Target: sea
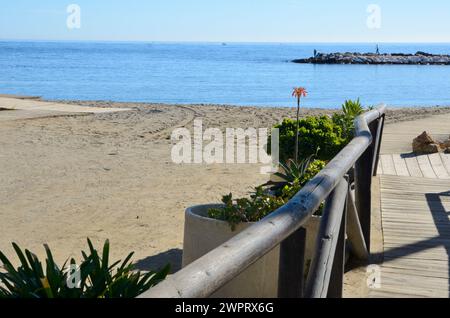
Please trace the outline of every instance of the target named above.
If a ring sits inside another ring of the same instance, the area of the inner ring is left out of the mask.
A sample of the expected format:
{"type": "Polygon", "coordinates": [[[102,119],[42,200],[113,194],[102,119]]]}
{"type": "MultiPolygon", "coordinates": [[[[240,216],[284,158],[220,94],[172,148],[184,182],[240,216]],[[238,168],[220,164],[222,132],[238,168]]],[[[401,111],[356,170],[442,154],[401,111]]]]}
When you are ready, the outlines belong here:
{"type": "MultiPolygon", "coordinates": [[[[309,94],[302,101],[303,107],[337,108],[346,100],[359,98],[364,105],[373,106],[384,103],[392,107],[450,105],[450,66],[380,65],[316,65],[291,63],[293,59],[311,57],[315,49],[320,53],[343,52],[375,52],[377,44],[327,43],[186,43],[134,42],[86,42],[0,41],[0,94],[32,95],[54,100],[102,100],[128,102],[145,102],[179,104],[223,104],[241,106],[295,106],[295,101],[291,94],[293,87],[301,86],[306,88],[309,94]]],[[[378,43],[380,53],[414,53],[418,51],[438,54],[450,54],[450,44],[432,44],[378,43]]]]}

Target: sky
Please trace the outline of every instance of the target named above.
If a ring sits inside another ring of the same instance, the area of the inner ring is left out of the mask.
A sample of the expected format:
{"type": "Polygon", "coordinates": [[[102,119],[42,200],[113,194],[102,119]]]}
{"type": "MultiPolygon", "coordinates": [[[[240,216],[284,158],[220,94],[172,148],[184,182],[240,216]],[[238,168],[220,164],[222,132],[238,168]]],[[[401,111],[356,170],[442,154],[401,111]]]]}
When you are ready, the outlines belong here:
{"type": "Polygon", "coordinates": [[[121,0],[16,0],[12,1],[0,0],[0,40],[46,40],[133,41],[246,42],[444,42],[450,42],[450,1],[446,0],[314,0],[121,0]],[[70,4],[76,4],[80,9],[80,14],[67,13],[70,4]]]}

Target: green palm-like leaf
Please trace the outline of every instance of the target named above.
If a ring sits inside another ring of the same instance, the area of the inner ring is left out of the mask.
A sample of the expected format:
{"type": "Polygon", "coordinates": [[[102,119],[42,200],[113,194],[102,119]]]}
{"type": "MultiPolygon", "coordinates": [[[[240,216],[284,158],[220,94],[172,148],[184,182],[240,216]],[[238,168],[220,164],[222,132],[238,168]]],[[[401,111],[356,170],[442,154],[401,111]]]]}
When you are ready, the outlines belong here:
{"type": "Polygon", "coordinates": [[[13,247],[21,265],[16,269],[8,258],[0,250],[0,259],[3,270],[0,270],[0,298],[103,298],[136,297],[161,281],[169,274],[170,265],[157,272],[150,272],[142,275],[139,271],[135,272],[131,260],[133,253],[129,254],[124,261],[109,262],[110,245],[108,239],[104,244],[102,252],[102,259],[89,238],[88,241],[89,253],[82,251],[82,261],[79,267],[80,288],[68,288],[67,281],[69,276],[66,265],[69,261],[71,266],[76,266],[75,260],[66,261],[61,268],[57,265],[48,246],[44,245],[46,253],[45,270],[37,256],[28,250],[22,251],[18,245],[13,242],[13,247]]]}

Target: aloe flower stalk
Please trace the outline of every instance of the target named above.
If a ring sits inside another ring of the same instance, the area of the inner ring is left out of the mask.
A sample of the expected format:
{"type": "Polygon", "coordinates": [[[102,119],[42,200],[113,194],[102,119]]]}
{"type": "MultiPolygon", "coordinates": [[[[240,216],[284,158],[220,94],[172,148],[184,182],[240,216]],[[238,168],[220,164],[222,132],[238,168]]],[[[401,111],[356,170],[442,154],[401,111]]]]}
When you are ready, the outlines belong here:
{"type": "Polygon", "coordinates": [[[296,126],[296,131],[295,152],[294,156],[295,160],[295,163],[298,164],[298,154],[299,134],[299,124],[300,106],[301,98],[303,97],[307,97],[307,92],[305,88],[301,87],[295,87],[293,91],[292,96],[297,98],[297,105],[296,126]]]}

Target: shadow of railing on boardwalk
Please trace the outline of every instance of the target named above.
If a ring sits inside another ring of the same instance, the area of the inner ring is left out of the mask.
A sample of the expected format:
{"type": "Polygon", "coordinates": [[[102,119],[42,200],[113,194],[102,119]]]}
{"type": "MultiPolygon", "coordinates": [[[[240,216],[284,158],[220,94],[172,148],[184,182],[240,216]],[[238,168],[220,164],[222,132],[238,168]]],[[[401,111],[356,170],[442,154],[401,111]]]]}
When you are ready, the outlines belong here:
{"type": "MultiPolygon", "coordinates": [[[[447,256],[446,264],[447,268],[448,289],[448,295],[450,298],[450,219],[449,221],[450,211],[447,211],[442,199],[443,198],[447,197],[450,206],[450,191],[446,192],[438,193],[426,193],[425,196],[427,204],[430,210],[438,235],[428,239],[418,241],[410,244],[406,244],[395,248],[385,249],[383,254],[389,254],[389,259],[396,259],[408,256],[437,247],[441,247],[445,248],[447,256]]],[[[373,259],[377,260],[379,264],[385,262],[384,255],[373,255],[373,259]]]]}

